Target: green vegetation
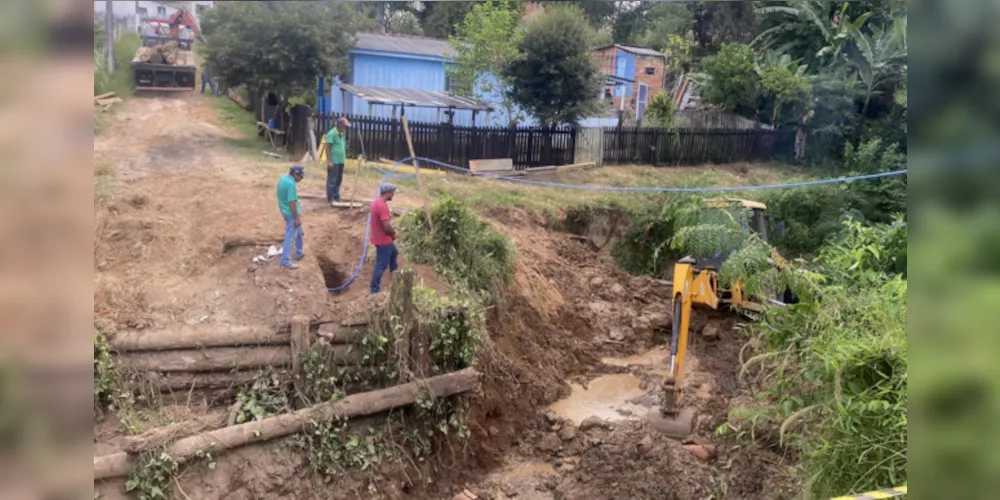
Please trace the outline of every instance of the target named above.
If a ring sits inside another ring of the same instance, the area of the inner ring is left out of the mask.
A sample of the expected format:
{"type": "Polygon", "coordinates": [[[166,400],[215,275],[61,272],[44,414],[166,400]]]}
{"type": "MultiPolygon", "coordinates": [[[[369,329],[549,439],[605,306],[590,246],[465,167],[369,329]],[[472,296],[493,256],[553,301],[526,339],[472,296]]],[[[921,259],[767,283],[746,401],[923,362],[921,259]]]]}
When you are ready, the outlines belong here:
{"type": "Polygon", "coordinates": [[[114,42],[114,72],[109,76],[107,72],[106,55],[102,49],[95,47],[94,54],[94,94],[97,95],[109,92],[115,92],[117,97],[124,98],[130,97],[134,91],[133,73],[131,67],[131,62],[142,42],[138,34],[129,32],[124,34],[114,42]]]}
{"type": "Polygon", "coordinates": [[[514,273],[515,251],[510,240],[498,232],[487,222],[478,220],[470,208],[463,203],[449,197],[433,206],[431,213],[434,230],[430,230],[425,213],[422,209],[412,212],[403,218],[400,224],[400,242],[413,262],[433,266],[438,273],[454,285],[478,295],[497,297],[502,287],[512,279],[514,273]]]}
{"type": "Polygon", "coordinates": [[[237,2],[218,9],[210,9],[201,16],[201,27],[206,42],[202,48],[205,63],[215,75],[231,86],[244,85],[251,89],[273,91],[284,101],[313,87],[321,75],[348,74],[347,52],[353,45],[353,34],[360,21],[355,10],[348,5],[338,2],[291,2],[263,1],[259,2],[237,2]],[[267,50],[248,50],[247,47],[267,47],[267,50]],[[330,22],[337,23],[337,29],[330,29],[330,22]]]}
{"type": "Polygon", "coordinates": [[[163,450],[154,450],[145,453],[140,457],[138,465],[131,470],[125,485],[126,492],[130,493],[134,492],[139,500],[166,500],[171,498],[172,483],[178,470],[178,464],[163,450]]]}
{"type": "Polygon", "coordinates": [[[512,85],[507,90],[509,97],[523,109],[544,125],[575,124],[590,113],[596,110],[599,94],[603,84],[601,74],[589,51],[596,34],[585,20],[580,10],[574,6],[553,6],[538,18],[524,25],[522,38],[517,46],[521,55],[512,61],[503,71],[503,78],[512,85]]]}
{"type": "Polygon", "coordinates": [[[287,392],[287,374],[282,373],[262,372],[246,387],[237,394],[236,402],[240,405],[236,417],[236,423],[241,424],[246,422],[259,420],[280,414],[290,412],[292,409],[287,392]]]}
{"type": "Polygon", "coordinates": [[[99,418],[104,418],[107,413],[114,413],[126,432],[135,433],[139,431],[139,421],[148,419],[148,415],[139,408],[143,405],[154,400],[146,391],[136,389],[140,379],[122,371],[114,362],[112,350],[105,335],[99,331],[95,330],[94,343],[94,407],[95,415],[99,418]]]}
{"type": "Polygon", "coordinates": [[[816,297],[782,309],[773,309],[751,326],[751,334],[765,350],[747,361],[741,373],[751,377],[758,390],[756,404],[735,410],[721,430],[754,436],[760,429],[777,428],[779,439],[799,452],[801,476],[811,494],[821,498],[903,484],[906,480],[907,406],[906,304],[907,284],[897,270],[905,258],[906,223],[898,221],[890,225],[863,226],[859,221],[847,221],[838,238],[825,245],[805,276],[816,297]]]}
{"type": "Polygon", "coordinates": [[[499,106],[505,111],[510,123],[525,119],[505,91],[512,83],[509,77],[504,77],[504,71],[514,60],[522,55],[519,49],[523,33],[519,30],[520,14],[518,6],[512,1],[477,3],[459,25],[457,35],[450,38],[450,44],[457,54],[452,65],[447,66],[448,76],[454,78],[457,85],[456,93],[467,96],[500,96],[499,106]]]}

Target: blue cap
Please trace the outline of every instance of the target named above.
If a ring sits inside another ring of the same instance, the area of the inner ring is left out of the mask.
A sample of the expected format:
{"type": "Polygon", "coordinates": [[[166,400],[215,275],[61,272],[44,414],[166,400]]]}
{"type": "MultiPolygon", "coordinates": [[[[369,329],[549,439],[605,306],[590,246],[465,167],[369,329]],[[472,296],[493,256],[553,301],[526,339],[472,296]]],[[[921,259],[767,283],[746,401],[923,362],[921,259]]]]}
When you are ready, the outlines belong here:
{"type": "Polygon", "coordinates": [[[387,182],[380,185],[380,194],[389,193],[393,193],[396,191],[396,187],[392,184],[387,182]]]}
{"type": "Polygon", "coordinates": [[[294,166],[290,167],[289,173],[293,175],[297,174],[300,175],[304,177],[305,175],[304,167],[300,165],[292,165],[294,166]]]}

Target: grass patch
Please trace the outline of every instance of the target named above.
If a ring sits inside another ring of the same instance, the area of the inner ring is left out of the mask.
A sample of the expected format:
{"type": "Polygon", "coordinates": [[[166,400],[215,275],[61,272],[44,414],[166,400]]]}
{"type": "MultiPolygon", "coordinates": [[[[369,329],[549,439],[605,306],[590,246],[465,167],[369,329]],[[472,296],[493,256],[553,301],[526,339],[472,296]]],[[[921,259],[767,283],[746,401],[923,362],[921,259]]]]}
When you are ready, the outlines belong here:
{"type": "Polygon", "coordinates": [[[106,57],[95,50],[94,79],[94,91],[95,95],[111,92],[115,92],[117,97],[125,99],[134,95],[134,80],[131,62],[137,51],[142,45],[141,39],[137,33],[125,33],[114,42],[114,72],[108,76],[106,69],[106,57]]]}
{"type": "Polygon", "coordinates": [[[211,106],[218,114],[220,124],[234,133],[235,137],[223,137],[223,142],[239,152],[250,155],[261,156],[261,151],[271,149],[270,144],[263,139],[258,137],[256,123],[251,113],[240,106],[226,96],[217,97],[207,94],[200,97],[208,100],[211,106]]]}

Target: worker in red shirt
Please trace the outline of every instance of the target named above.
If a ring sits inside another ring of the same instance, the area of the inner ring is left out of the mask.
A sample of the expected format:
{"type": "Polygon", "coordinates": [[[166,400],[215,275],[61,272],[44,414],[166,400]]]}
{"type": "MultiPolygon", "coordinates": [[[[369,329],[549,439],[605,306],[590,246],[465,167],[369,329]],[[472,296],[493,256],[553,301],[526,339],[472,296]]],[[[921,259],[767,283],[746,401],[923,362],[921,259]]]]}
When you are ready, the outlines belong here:
{"type": "Polygon", "coordinates": [[[375,266],[370,287],[371,294],[380,293],[380,282],[383,274],[387,268],[392,272],[396,271],[398,267],[397,261],[398,253],[394,241],[398,234],[397,230],[391,224],[391,213],[387,203],[392,200],[396,187],[389,183],[382,183],[379,189],[380,196],[371,204],[370,213],[370,241],[376,248],[375,266]]]}

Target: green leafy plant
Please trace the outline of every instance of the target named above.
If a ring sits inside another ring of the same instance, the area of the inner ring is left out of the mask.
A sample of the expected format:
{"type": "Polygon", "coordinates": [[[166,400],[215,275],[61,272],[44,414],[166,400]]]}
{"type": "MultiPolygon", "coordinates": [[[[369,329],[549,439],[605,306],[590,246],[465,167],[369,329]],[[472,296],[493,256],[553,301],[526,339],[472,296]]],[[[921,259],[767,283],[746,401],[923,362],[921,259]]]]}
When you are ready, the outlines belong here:
{"type": "Polygon", "coordinates": [[[242,423],[259,420],[291,411],[291,406],[287,392],[285,379],[278,373],[270,371],[263,371],[250,384],[238,393],[236,402],[240,404],[236,419],[236,423],[242,423]]]}
{"type": "Polygon", "coordinates": [[[139,500],[167,500],[171,498],[171,483],[178,470],[178,464],[165,451],[155,450],[145,453],[139,460],[138,465],[131,470],[125,485],[126,492],[135,492],[139,500]]]}
{"type": "Polygon", "coordinates": [[[668,130],[672,128],[675,121],[676,113],[673,100],[666,92],[660,92],[653,96],[648,105],[646,112],[645,118],[649,125],[668,130]]]}
{"type": "Polygon", "coordinates": [[[454,285],[467,289],[475,293],[496,297],[502,287],[513,279],[515,259],[514,247],[508,238],[499,233],[487,222],[478,220],[471,210],[463,203],[447,197],[432,208],[431,213],[434,223],[434,232],[430,230],[423,210],[415,210],[401,220],[401,243],[413,261],[420,264],[433,265],[438,273],[454,285]]]}

